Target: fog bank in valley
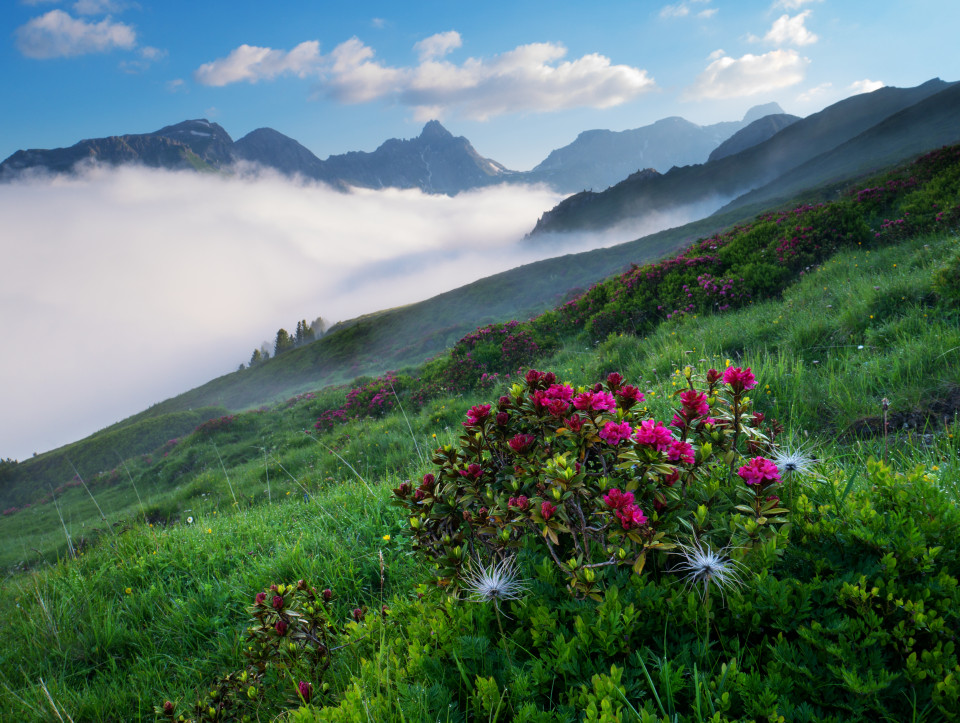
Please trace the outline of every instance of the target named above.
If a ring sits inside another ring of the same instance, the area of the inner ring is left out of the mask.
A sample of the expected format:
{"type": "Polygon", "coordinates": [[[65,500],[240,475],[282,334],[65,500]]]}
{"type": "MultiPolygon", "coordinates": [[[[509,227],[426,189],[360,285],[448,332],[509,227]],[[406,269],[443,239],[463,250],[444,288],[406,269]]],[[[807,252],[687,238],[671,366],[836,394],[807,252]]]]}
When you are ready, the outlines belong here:
{"type": "Polygon", "coordinates": [[[282,326],[292,333],[297,321],[322,316],[332,322],[422,299],[532,260],[630,239],[577,237],[573,243],[517,243],[562,196],[542,187],[501,186],[449,197],[397,190],[356,190],[347,194],[261,172],[222,176],[121,167],[117,169],[91,168],[74,177],[36,177],[0,186],[4,282],[0,287],[0,330],[6,349],[0,357],[0,457],[22,458],[78,439],[164,399],[233,370],[282,326]]]}

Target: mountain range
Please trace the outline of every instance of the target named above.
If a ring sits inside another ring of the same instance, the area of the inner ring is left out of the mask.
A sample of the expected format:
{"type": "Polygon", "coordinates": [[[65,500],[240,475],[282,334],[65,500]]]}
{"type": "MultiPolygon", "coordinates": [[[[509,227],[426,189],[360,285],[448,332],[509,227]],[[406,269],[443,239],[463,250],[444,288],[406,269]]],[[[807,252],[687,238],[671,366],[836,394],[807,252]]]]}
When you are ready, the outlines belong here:
{"type": "Polygon", "coordinates": [[[598,231],[626,223],[637,223],[649,214],[680,213],[683,209],[696,208],[692,217],[701,217],[727,204],[784,198],[813,186],[840,182],[878,167],[901,161],[922,151],[960,141],[960,93],[956,84],[934,79],[913,88],[888,87],[845,99],[801,120],[760,119],[757,130],[745,129],[750,138],[730,139],[732,145],[747,145],[742,150],[718,148],[706,163],[674,168],[663,174],[648,168],[601,192],[586,191],[572,195],[541,217],[531,235],[576,231],[598,231]],[[778,122],[787,124],[776,131],[778,122]]]}
{"type": "Polygon", "coordinates": [[[753,107],[742,120],[700,126],[679,117],[666,118],[640,128],[625,131],[595,130],[582,132],[571,144],[553,151],[531,171],[515,171],[479,154],[465,137],[455,137],[437,121],[429,121],[415,139],[389,139],[372,152],[354,151],[321,159],[297,141],[273,129],[260,127],[235,142],[221,126],[204,119],[183,121],[151,133],[116,136],[81,141],[67,148],[19,150],[0,164],[0,179],[10,179],[31,168],[57,173],[69,172],[85,161],[115,165],[134,163],[165,169],[229,170],[241,162],[254,163],[287,175],[317,180],[343,190],[349,187],[419,189],[428,193],[453,194],[498,183],[544,183],[561,192],[607,188],[638,169],[650,167],[665,171],[673,167],[704,162],[718,146],[735,135],[745,140],[761,138],[762,128],[747,136],[740,135],[767,116],[786,117],[776,103],[753,107]]]}

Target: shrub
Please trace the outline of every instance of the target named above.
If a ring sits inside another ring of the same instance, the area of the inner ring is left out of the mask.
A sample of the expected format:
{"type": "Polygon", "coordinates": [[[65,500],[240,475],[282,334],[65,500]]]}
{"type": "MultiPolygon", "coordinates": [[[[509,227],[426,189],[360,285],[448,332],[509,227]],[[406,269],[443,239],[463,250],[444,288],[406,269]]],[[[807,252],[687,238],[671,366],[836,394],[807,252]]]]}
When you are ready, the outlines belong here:
{"type": "Polygon", "coordinates": [[[774,491],[780,480],[775,465],[758,455],[734,474],[742,448],[756,455],[770,448],[770,441],[758,428],[764,417],[753,414],[747,392],[756,383],[749,369],[730,368],[724,373],[708,370],[702,392],[696,386],[691,368],[686,370],[687,388],[677,393],[678,408],[671,422],[672,429],[642,414],[643,394],[615,372],[593,387],[574,390],[553,375],[532,370],[499,401],[470,408],[459,445],[440,448],[433,459],[438,469],[415,488],[407,481],[394,491],[397,502],[408,511],[414,548],[438,565],[439,585],[460,589],[466,566],[478,559],[502,559],[526,544],[542,545],[575,594],[600,599],[604,568],[629,566],[639,575],[650,558],[673,547],[671,540],[681,533],[725,547],[733,530],[737,543],[756,548],[775,541],[786,512],[774,491]]]}

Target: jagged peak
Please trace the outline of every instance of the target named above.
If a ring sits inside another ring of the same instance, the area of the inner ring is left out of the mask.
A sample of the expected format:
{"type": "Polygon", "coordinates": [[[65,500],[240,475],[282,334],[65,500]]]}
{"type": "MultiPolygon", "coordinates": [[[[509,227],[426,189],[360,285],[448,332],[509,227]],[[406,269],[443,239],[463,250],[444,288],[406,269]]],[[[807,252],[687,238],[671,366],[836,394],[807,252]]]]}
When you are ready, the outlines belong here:
{"type": "Polygon", "coordinates": [[[419,137],[422,139],[449,139],[454,137],[438,120],[431,120],[425,124],[419,137]]]}

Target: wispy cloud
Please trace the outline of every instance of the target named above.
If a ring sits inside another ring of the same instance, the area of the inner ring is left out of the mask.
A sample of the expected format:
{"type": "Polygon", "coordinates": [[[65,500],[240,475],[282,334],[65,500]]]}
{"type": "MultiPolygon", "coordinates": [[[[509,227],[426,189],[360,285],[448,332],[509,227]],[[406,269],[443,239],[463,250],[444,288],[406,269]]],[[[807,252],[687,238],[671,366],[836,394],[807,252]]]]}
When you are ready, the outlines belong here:
{"type": "Polygon", "coordinates": [[[460,34],[456,31],[448,31],[433,35],[416,43],[413,48],[417,53],[421,63],[437,59],[445,56],[462,45],[462,40],[460,34]]]}
{"type": "Polygon", "coordinates": [[[220,59],[202,65],[194,74],[197,81],[206,85],[221,86],[237,82],[255,82],[274,79],[282,75],[315,76],[318,92],[344,103],[359,103],[389,99],[413,108],[415,118],[422,120],[454,114],[481,121],[503,113],[530,111],[538,112],[581,107],[605,108],[621,104],[656,87],[646,70],[624,65],[614,65],[609,58],[595,53],[566,61],[567,48],[555,43],[533,43],[487,58],[469,58],[458,64],[443,58],[463,43],[457,31],[446,31],[421,40],[414,47],[420,62],[413,66],[394,67],[377,60],[375,50],[355,37],[336,46],[328,55],[320,55],[318,41],[305,41],[290,51],[244,45],[220,59]]]}
{"type": "Polygon", "coordinates": [[[107,18],[97,23],[91,23],[73,17],[58,8],[31,20],[16,30],[16,44],[21,53],[27,57],[37,59],[46,59],[75,56],[94,53],[103,53],[118,49],[130,50],[136,46],[136,31],[130,26],[107,18]]]}
{"type": "Polygon", "coordinates": [[[102,14],[119,13],[130,7],[130,3],[119,0],[78,0],[72,5],[74,12],[81,15],[95,15],[102,14]]]}
{"type": "Polygon", "coordinates": [[[868,79],[863,79],[852,83],[848,88],[851,95],[873,92],[885,86],[885,83],[868,79]]]}
{"type": "Polygon", "coordinates": [[[697,11],[696,6],[711,2],[711,0],[686,0],[673,4],[669,4],[662,7],[659,13],[660,19],[667,19],[680,18],[692,16],[702,19],[707,19],[713,16],[718,12],[717,8],[709,8],[697,11]]]}
{"type": "Polygon", "coordinates": [[[815,3],[822,2],[822,0],[775,0],[773,7],[781,7],[790,10],[795,10],[800,8],[805,5],[809,5],[815,3]]]}
{"type": "Polygon", "coordinates": [[[761,55],[747,54],[739,58],[711,55],[712,62],[683,93],[684,100],[725,99],[767,93],[802,82],[809,60],[799,55],[796,51],[780,49],[761,55]]]}
{"type": "Polygon", "coordinates": [[[194,74],[199,83],[210,86],[223,86],[238,82],[256,83],[262,80],[272,80],[279,76],[291,74],[303,77],[316,73],[321,61],[318,41],[305,41],[289,51],[284,51],[244,44],[235,49],[226,57],[200,66],[194,74]]]}
{"type": "Polygon", "coordinates": [[[780,46],[785,45],[805,46],[818,42],[818,36],[809,31],[805,26],[805,22],[811,11],[807,10],[792,17],[786,14],[775,20],[770,30],[763,38],[765,42],[780,46]]]}
{"type": "Polygon", "coordinates": [[[75,178],[39,179],[5,185],[0,196],[0,215],[5,221],[0,243],[6,279],[0,289],[0,339],[31,341],[0,357],[0,394],[5,410],[0,417],[0,457],[24,457],[90,433],[151,404],[235,369],[263,339],[272,339],[277,329],[320,315],[334,321],[418,300],[535,259],[556,254],[556,247],[522,248],[515,244],[561,196],[541,188],[501,187],[446,198],[412,191],[357,191],[348,195],[270,175],[225,178],[124,167],[116,170],[94,169],[75,178]]]}

